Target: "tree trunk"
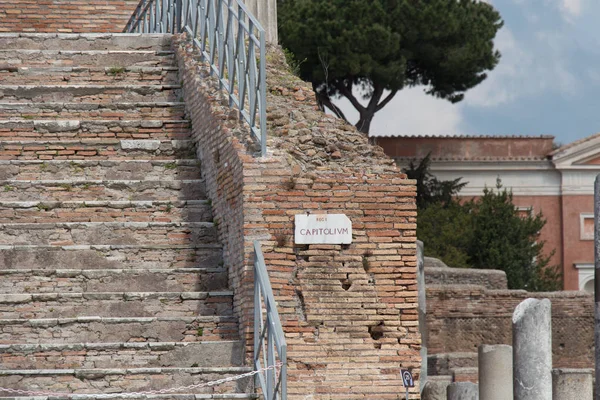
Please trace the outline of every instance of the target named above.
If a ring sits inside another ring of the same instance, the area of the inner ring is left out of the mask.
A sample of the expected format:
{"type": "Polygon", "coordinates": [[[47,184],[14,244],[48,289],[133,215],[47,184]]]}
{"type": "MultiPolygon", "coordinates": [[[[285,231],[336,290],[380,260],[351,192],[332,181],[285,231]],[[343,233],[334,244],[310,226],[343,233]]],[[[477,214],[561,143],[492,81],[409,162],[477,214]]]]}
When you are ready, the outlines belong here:
{"type": "Polygon", "coordinates": [[[361,113],[361,115],[358,121],[355,125],[355,126],[359,131],[368,135],[368,134],[370,130],[371,124],[375,114],[375,111],[371,111],[367,109],[364,113],[361,113]]]}

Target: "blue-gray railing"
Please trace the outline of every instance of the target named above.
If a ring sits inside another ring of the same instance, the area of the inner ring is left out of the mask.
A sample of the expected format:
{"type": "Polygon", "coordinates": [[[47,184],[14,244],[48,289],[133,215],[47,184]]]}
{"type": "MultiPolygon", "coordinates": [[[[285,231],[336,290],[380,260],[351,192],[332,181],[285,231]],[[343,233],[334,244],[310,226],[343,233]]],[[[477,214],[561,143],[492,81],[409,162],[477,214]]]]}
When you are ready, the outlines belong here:
{"type": "Polygon", "coordinates": [[[266,400],[287,400],[287,347],[284,334],[278,313],[260,243],[255,240],[254,245],[255,260],[254,265],[254,367],[256,371],[266,367],[272,367],[265,372],[257,375],[257,387],[259,384],[266,400]],[[275,366],[280,365],[279,371],[275,366]]]}
{"type": "Polygon", "coordinates": [[[124,32],[136,33],[174,33],[187,32],[192,38],[194,46],[200,53],[203,61],[210,63],[211,73],[218,77],[221,88],[227,90],[230,107],[239,109],[240,117],[248,123],[254,136],[261,145],[261,155],[266,156],[266,52],[265,31],[259,22],[249,11],[242,0],[141,0],[125,27],[124,32]]]}

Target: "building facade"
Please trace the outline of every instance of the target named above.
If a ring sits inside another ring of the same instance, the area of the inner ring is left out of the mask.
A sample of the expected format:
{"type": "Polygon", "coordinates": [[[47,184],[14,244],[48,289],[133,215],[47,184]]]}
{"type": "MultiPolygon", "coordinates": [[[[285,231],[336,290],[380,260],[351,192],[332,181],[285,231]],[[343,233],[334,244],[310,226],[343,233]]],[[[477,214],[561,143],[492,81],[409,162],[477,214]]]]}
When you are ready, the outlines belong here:
{"type": "Polygon", "coordinates": [[[454,136],[442,137],[422,136],[400,137],[379,137],[372,139],[402,166],[431,154],[431,172],[440,179],[447,180],[461,177],[467,184],[458,195],[469,198],[481,195],[485,187],[495,187],[496,179],[500,178],[504,187],[512,190],[514,203],[522,212],[535,213],[542,212],[547,222],[541,233],[541,240],[546,241],[545,248],[548,252],[555,250],[551,263],[562,265],[565,290],[584,290],[590,292],[594,290],[594,218],[593,199],[595,178],[600,172],[600,133],[561,147],[554,150],[552,136],[529,137],[525,136],[496,137],[488,136],[454,136]]]}

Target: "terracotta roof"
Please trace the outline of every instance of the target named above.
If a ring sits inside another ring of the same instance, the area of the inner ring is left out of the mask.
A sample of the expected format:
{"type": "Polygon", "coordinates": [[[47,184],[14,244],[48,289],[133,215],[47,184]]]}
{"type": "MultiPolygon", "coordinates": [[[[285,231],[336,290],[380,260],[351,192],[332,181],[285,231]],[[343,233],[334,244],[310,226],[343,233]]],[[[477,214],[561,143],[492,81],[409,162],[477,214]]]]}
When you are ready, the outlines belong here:
{"type": "Polygon", "coordinates": [[[568,149],[572,148],[584,143],[592,140],[596,138],[600,137],[600,133],[597,133],[592,135],[578,140],[565,145],[555,150],[548,155],[553,156],[568,149]]]}
{"type": "MultiPolygon", "coordinates": [[[[497,162],[526,161],[545,161],[549,159],[548,157],[493,157],[489,156],[487,157],[431,157],[431,161],[463,161],[486,162],[497,162]]],[[[395,160],[402,161],[408,161],[415,160],[417,157],[394,157],[395,160]]]]}
{"type": "Polygon", "coordinates": [[[552,139],[556,138],[552,135],[411,135],[385,134],[370,133],[368,137],[373,138],[427,138],[450,139],[520,139],[552,139]]]}

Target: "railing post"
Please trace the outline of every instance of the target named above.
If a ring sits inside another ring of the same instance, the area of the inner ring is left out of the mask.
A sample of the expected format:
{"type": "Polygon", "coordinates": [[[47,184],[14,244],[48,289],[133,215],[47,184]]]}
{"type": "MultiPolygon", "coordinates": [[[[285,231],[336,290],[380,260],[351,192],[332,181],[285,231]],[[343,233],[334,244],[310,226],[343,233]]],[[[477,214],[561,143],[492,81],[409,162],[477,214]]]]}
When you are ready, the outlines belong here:
{"type": "Polygon", "coordinates": [[[261,139],[260,138],[261,146],[261,154],[264,158],[267,154],[267,149],[266,145],[267,137],[267,128],[266,123],[267,119],[266,110],[266,44],[265,31],[260,31],[260,59],[259,82],[258,86],[260,91],[259,114],[260,131],[261,139]]]}
{"type": "Polygon", "coordinates": [[[183,0],[176,0],[175,24],[175,28],[177,33],[181,33],[182,29],[182,23],[183,9],[182,11],[183,5],[183,0]]]}
{"type": "MultiPolygon", "coordinates": [[[[259,360],[260,348],[260,337],[262,329],[260,325],[261,325],[261,318],[260,314],[261,302],[261,298],[260,287],[258,283],[257,276],[258,275],[257,264],[258,261],[256,251],[254,257],[254,327],[253,336],[254,342],[253,353],[253,367],[256,368],[257,362],[259,360]]],[[[257,374],[255,377],[255,387],[260,387],[259,377],[257,374]]]]}

